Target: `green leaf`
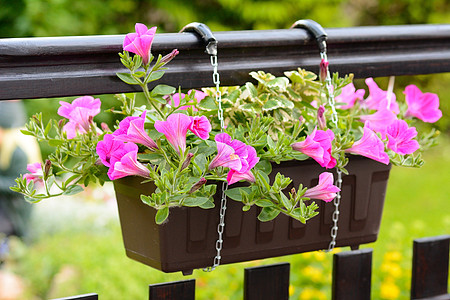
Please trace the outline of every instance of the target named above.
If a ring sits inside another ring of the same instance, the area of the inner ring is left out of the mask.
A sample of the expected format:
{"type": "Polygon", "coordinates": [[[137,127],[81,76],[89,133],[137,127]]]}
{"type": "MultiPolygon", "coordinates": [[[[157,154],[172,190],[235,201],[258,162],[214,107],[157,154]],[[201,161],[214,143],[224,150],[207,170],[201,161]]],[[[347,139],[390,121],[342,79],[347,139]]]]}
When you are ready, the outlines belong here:
{"type": "Polygon", "coordinates": [[[226,190],[225,193],[227,196],[233,200],[242,202],[243,198],[241,192],[241,190],[246,193],[249,194],[251,193],[251,189],[248,187],[237,187],[239,188],[234,188],[226,190]]]}
{"type": "Polygon", "coordinates": [[[268,111],[276,109],[280,107],[281,105],[280,101],[274,99],[270,99],[263,105],[262,109],[266,111],[268,111]]]}
{"type": "Polygon", "coordinates": [[[63,193],[63,195],[74,195],[83,191],[84,189],[79,185],[69,185],[63,193]]]}
{"type": "Polygon", "coordinates": [[[270,174],[272,171],[272,165],[268,160],[262,159],[264,160],[260,160],[254,168],[260,170],[266,174],[270,174]]]}
{"type": "Polygon", "coordinates": [[[208,201],[199,206],[200,208],[205,209],[210,209],[215,207],[215,205],[213,201],[213,198],[208,198],[208,201]]]}
{"type": "Polygon", "coordinates": [[[161,224],[168,218],[169,213],[169,209],[167,206],[163,208],[158,210],[155,216],[155,220],[156,224],[160,225],[161,224]]]}
{"type": "Polygon", "coordinates": [[[267,86],[271,88],[277,88],[283,91],[286,90],[287,85],[289,84],[289,80],[285,77],[278,77],[272,80],[267,83],[267,86]]]}
{"type": "Polygon", "coordinates": [[[127,73],[116,73],[117,76],[123,81],[128,84],[132,85],[136,85],[140,84],[140,82],[134,78],[131,74],[127,73]]]}
{"type": "Polygon", "coordinates": [[[160,71],[156,72],[153,72],[149,73],[145,79],[144,83],[149,83],[155,81],[159,79],[164,75],[164,71],[160,71]]]}
{"type": "Polygon", "coordinates": [[[250,94],[253,98],[257,98],[258,94],[257,95],[257,91],[255,87],[251,82],[247,82],[245,85],[247,89],[250,93],[250,94]]]}
{"type": "Polygon", "coordinates": [[[206,203],[209,199],[210,198],[204,197],[195,197],[191,196],[191,197],[186,198],[183,203],[184,206],[193,207],[200,206],[206,203]]]}
{"type": "Polygon", "coordinates": [[[260,211],[262,212],[258,215],[258,219],[262,222],[265,222],[270,221],[274,219],[279,215],[280,211],[276,209],[269,207],[265,207],[260,211]]]}
{"type": "Polygon", "coordinates": [[[270,207],[274,206],[274,203],[271,201],[267,199],[261,199],[257,201],[256,202],[255,204],[260,207],[270,207]]]}
{"type": "Polygon", "coordinates": [[[157,85],[152,91],[151,94],[152,96],[157,95],[166,95],[175,93],[176,89],[174,87],[166,85],[160,84],[161,85],[157,85]]]}
{"type": "Polygon", "coordinates": [[[28,135],[33,136],[35,135],[31,132],[27,130],[20,130],[21,133],[25,135],[28,135]]]}
{"type": "Polygon", "coordinates": [[[50,146],[55,147],[62,145],[65,142],[61,140],[51,139],[53,140],[49,140],[48,143],[50,146]]]}
{"type": "Polygon", "coordinates": [[[284,206],[287,210],[291,210],[292,208],[292,204],[291,202],[286,196],[283,192],[280,192],[281,199],[284,206]]]}
{"type": "Polygon", "coordinates": [[[218,107],[213,97],[209,96],[208,96],[203,99],[202,99],[198,105],[199,108],[207,110],[217,110],[218,108],[218,107]]]}

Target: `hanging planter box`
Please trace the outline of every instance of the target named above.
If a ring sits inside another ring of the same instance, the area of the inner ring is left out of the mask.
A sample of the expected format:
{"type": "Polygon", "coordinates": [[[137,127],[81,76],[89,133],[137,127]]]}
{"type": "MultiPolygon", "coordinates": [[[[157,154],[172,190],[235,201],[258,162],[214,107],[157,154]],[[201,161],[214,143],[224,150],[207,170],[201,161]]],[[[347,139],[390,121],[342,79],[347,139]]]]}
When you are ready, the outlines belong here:
{"type": "MultiPolygon", "coordinates": [[[[114,182],[125,249],[128,257],[165,272],[181,271],[185,274],[190,274],[193,269],[211,266],[216,253],[215,246],[218,237],[217,228],[219,221],[220,192],[216,193],[216,207],[208,210],[197,208],[171,208],[168,221],[161,225],[156,225],[154,219],[156,210],[143,203],[140,199],[141,194],[149,194],[155,189],[151,183],[141,184],[142,179],[135,177],[125,177],[114,182]]],[[[320,207],[318,215],[304,224],[282,214],[271,222],[260,222],[257,218],[259,211],[258,207],[252,207],[248,212],[243,212],[241,203],[228,199],[227,206],[221,264],[227,264],[324,249],[328,249],[334,204],[316,200],[320,207]]],[[[380,225],[390,167],[364,157],[352,156],[347,167],[349,175],[343,177],[337,246],[345,246],[358,247],[359,245],[376,241],[380,225]]],[[[279,172],[293,179],[293,186],[297,186],[301,183],[306,186],[317,185],[319,174],[325,171],[313,160],[306,161],[290,161],[273,165],[273,173],[279,172]]]]}

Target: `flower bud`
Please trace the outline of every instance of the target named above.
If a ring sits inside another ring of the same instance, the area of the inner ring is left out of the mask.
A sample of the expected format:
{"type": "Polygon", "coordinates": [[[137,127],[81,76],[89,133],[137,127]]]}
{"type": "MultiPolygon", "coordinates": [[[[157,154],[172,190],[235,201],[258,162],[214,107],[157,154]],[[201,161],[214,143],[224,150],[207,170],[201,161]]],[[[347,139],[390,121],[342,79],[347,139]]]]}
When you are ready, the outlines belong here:
{"type": "Polygon", "coordinates": [[[48,178],[49,174],[50,174],[51,166],[51,161],[48,159],[47,159],[44,166],[44,177],[45,179],[48,178]]]}
{"type": "Polygon", "coordinates": [[[181,167],[181,170],[183,170],[188,167],[191,161],[191,160],[194,155],[193,153],[188,153],[187,156],[186,160],[183,163],[181,167]]]}
{"type": "Polygon", "coordinates": [[[172,50],[172,52],[168,54],[163,57],[162,56],[161,62],[162,64],[166,64],[170,62],[174,57],[175,59],[175,56],[179,54],[179,51],[177,49],[173,49],[175,50],[172,50]]]}
{"type": "Polygon", "coordinates": [[[207,180],[203,177],[198,181],[198,182],[194,184],[188,193],[191,194],[198,190],[205,184],[207,180]]]}
{"type": "Polygon", "coordinates": [[[109,127],[106,123],[102,122],[101,125],[102,130],[105,132],[111,132],[110,128],[109,127]]]}
{"type": "Polygon", "coordinates": [[[295,199],[297,198],[297,194],[295,188],[292,188],[291,190],[292,198],[295,199]]]}
{"type": "Polygon", "coordinates": [[[66,123],[66,119],[61,119],[58,123],[58,127],[60,131],[62,131],[64,126],[66,123]]]}
{"type": "Polygon", "coordinates": [[[326,125],[326,120],[324,115],[325,109],[323,105],[320,105],[317,112],[317,117],[318,125],[320,130],[324,130],[327,126],[326,125]]]}
{"type": "Polygon", "coordinates": [[[323,83],[325,81],[327,76],[328,70],[329,62],[322,59],[320,63],[320,79],[323,83]]]}

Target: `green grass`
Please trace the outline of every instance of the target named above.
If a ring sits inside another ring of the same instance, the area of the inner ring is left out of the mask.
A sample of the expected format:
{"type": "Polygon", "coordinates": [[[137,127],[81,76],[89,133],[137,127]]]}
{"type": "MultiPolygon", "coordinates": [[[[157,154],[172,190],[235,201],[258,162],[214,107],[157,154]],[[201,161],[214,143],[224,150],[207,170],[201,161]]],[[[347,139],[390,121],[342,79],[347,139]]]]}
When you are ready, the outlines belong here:
{"type": "MultiPolygon", "coordinates": [[[[113,220],[111,226],[88,226],[85,219],[82,229],[74,229],[77,222],[74,214],[73,219],[62,218],[61,230],[40,236],[33,244],[26,246],[17,241],[12,244],[13,254],[8,266],[24,278],[28,287],[27,299],[46,299],[92,292],[98,293],[102,300],[115,299],[148,299],[148,284],[195,278],[197,299],[242,299],[243,270],[246,267],[287,261],[291,264],[291,299],[330,299],[332,254],[318,252],[301,254],[245,263],[222,266],[209,274],[197,269],[192,276],[185,277],[180,274],[166,274],[150,268],[129,259],[125,255],[117,220],[113,220]]],[[[450,141],[443,141],[440,146],[427,153],[425,166],[419,169],[393,168],[389,182],[384,214],[378,241],[365,247],[374,248],[372,299],[409,299],[412,240],[416,238],[446,234],[450,234],[450,207],[448,203],[450,192],[450,141]]]]}

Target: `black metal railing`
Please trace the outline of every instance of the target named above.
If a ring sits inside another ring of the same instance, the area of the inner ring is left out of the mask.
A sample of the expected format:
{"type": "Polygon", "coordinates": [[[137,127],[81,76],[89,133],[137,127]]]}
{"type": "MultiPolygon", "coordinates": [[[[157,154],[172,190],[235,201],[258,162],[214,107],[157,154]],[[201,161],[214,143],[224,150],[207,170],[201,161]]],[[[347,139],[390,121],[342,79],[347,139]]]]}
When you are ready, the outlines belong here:
{"type": "MultiPolygon", "coordinates": [[[[134,87],[121,82],[114,73],[124,70],[119,60],[118,52],[122,51],[123,35],[110,36],[59,37],[37,38],[0,39],[0,100],[11,99],[19,99],[126,92],[133,91],[134,87]]],[[[343,74],[354,73],[356,78],[398,75],[411,75],[450,72],[450,23],[442,25],[415,25],[339,28],[328,28],[328,53],[331,71],[343,74]]],[[[222,85],[239,85],[250,79],[248,75],[249,71],[262,70],[279,76],[283,71],[292,70],[301,67],[317,72],[320,59],[317,44],[304,29],[291,29],[220,32],[214,33],[218,41],[219,67],[222,85]]],[[[188,89],[211,86],[211,69],[209,57],[204,51],[204,45],[194,33],[157,34],[152,47],[152,52],[158,54],[166,54],[176,47],[181,53],[170,64],[165,76],[159,82],[188,89]]]]}

